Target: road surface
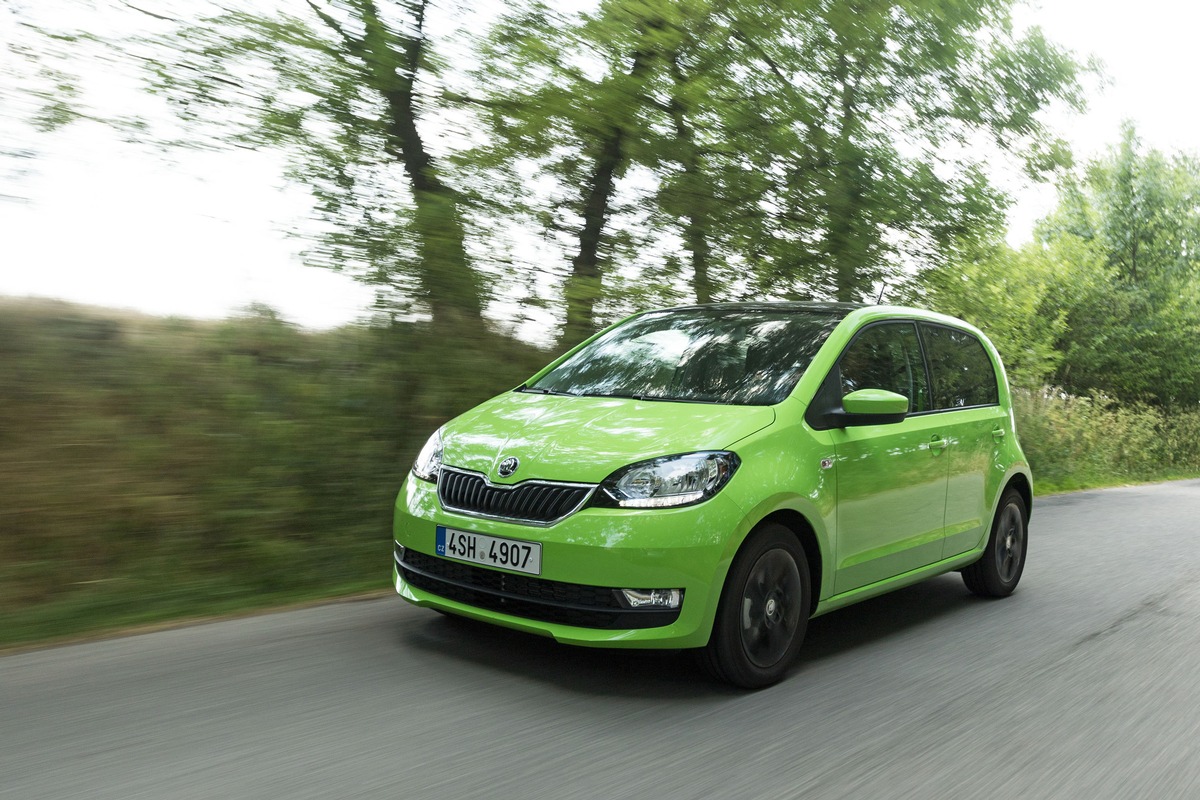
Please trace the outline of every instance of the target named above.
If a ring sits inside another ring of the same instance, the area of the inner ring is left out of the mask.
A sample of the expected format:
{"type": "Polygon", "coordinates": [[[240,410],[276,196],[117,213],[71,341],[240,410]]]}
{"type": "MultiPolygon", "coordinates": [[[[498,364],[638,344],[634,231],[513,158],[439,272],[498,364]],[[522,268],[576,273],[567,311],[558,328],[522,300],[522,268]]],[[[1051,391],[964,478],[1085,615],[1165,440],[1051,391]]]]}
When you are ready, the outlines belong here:
{"type": "MultiPolygon", "coordinates": [[[[0,657],[0,798],[475,798],[922,798],[1195,798],[1200,788],[1200,480],[1049,497],[1035,502],[1028,567],[1016,595],[1001,601],[976,600],[953,573],[813,621],[800,662],[785,683],[754,694],[711,684],[682,653],[586,650],[441,616],[392,598],[325,606],[0,657]]],[[[390,550],[381,546],[381,569],[387,569],[390,550]]]]}

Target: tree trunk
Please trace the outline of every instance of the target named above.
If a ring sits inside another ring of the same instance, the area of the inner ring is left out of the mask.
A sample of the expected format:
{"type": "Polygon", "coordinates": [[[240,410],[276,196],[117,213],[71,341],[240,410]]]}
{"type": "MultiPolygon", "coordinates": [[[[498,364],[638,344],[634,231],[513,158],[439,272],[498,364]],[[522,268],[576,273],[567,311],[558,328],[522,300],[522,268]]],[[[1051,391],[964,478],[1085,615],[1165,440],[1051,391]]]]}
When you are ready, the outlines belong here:
{"type": "MultiPolygon", "coordinates": [[[[617,176],[625,165],[626,157],[625,150],[626,128],[619,122],[611,126],[597,148],[596,162],[586,189],[583,206],[583,223],[579,236],[579,249],[572,261],[571,273],[567,279],[564,293],[567,307],[566,323],[559,345],[567,347],[573,346],[596,331],[595,306],[602,294],[603,285],[600,264],[600,247],[604,226],[608,217],[617,176]]],[[[644,74],[650,61],[650,53],[639,51],[634,56],[629,76],[637,79],[644,74]]]]}
{"type": "Polygon", "coordinates": [[[833,272],[836,300],[843,302],[854,302],[862,299],[861,273],[866,255],[865,242],[860,228],[862,192],[861,154],[853,139],[859,124],[855,104],[855,89],[846,59],[841,57],[839,67],[841,88],[838,107],[837,128],[832,148],[832,167],[831,184],[826,191],[826,203],[828,215],[826,249],[833,272]]]}
{"type": "Polygon", "coordinates": [[[482,309],[478,274],[471,267],[465,244],[465,233],[460,216],[458,194],[444,183],[415,126],[415,110],[411,91],[402,90],[386,93],[389,111],[388,133],[401,144],[398,149],[411,184],[415,209],[414,220],[420,265],[418,273],[423,299],[430,308],[435,324],[445,323],[475,327],[482,327],[482,309]]]}
{"type": "Polygon", "coordinates": [[[573,346],[595,331],[595,305],[602,292],[602,277],[600,273],[599,250],[604,225],[606,221],[617,174],[624,161],[624,129],[616,126],[602,143],[589,184],[583,208],[583,223],[579,238],[579,250],[572,262],[572,269],[565,286],[565,297],[567,305],[567,319],[561,342],[565,346],[573,346]]]}
{"type": "MultiPolygon", "coordinates": [[[[682,187],[685,205],[683,238],[685,247],[691,256],[693,275],[693,289],[697,304],[712,302],[712,288],[709,270],[711,251],[710,238],[712,197],[704,171],[704,161],[697,144],[694,130],[688,122],[688,110],[678,90],[671,99],[670,105],[676,136],[680,146],[680,162],[683,169],[682,187]]],[[[671,69],[675,88],[681,89],[684,79],[676,58],[671,58],[671,69]]]]}
{"type": "Polygon", "coordinates": [[[361,8],[364,30],[359,52],[367,72],[386,104],[387,117],[384,126],[390,151],[400,159],[411,186],[415,208],[413,226],[416,235],[419,264],[417,274],[422,299],[429,307],[435,326],[461,331],[483,331],[480,279],[467,255],[459,194],[442,180],[438,166],[426,148],[417,126],[417,111],[414,88],[424,46],[423,22],[428,0],[410,3],[415,33],[399,36],[400,53],[393,46],[393,34],[385,27],[372,0],[362,0],[361,8]]]}

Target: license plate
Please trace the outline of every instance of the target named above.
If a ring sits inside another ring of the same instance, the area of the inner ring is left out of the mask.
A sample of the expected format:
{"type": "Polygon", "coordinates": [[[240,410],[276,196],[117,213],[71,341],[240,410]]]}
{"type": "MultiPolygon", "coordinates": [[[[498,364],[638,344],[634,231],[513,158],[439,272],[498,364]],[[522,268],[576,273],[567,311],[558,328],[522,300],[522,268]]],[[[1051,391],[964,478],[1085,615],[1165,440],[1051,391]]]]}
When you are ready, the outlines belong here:
{"type": "Polygon", "coordinates": [[[436,526],[436,551],[438,556],[537,575],[541,572],[541,543],[527,542],[496,537],[436,526]]]}

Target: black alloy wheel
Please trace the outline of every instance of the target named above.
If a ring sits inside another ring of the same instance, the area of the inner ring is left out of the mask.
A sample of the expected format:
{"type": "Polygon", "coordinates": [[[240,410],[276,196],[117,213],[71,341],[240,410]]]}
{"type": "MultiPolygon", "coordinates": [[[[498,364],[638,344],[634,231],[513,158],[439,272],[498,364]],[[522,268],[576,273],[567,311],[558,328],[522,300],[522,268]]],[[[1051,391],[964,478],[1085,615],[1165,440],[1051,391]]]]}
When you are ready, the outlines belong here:
{"type": "Polygon", "coordinates": [[[749,689],[763,688],[781,680],[794,660],[804,637],[810,610],[810,571],[805,553],[794,533],[782,524],[768,524],[751,534],[737,554],[727,577],[709,643],[701,653],[701,663],[718,679],[749,689]]]}
{"type": "Polygon", "coordinates": [[[969,590],[978,596],[995,598],[1008,596],[1014,591],[1021,577],[1025,564],[1028,540],[1028,512],[1023,497],[1014,489],[1008,488],[1003,495],[994,519],[990,536],[980,560],[962,570],[963,580],[969,590]]]}

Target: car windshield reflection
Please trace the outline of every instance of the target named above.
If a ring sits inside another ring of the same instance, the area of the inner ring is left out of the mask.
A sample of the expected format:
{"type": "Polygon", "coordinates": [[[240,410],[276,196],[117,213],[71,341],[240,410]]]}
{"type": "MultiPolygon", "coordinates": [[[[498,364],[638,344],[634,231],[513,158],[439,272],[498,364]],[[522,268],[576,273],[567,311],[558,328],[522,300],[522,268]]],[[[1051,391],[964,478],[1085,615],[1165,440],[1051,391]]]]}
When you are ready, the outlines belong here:
{"type": "Polygon", "coordinates": [[[670,309],[640,316],[597,339],[521,390],[548,394],[742,405],[772,405],[788,397],[818,349],[844,315],[836,310],[745,306],[670,309]]]}

